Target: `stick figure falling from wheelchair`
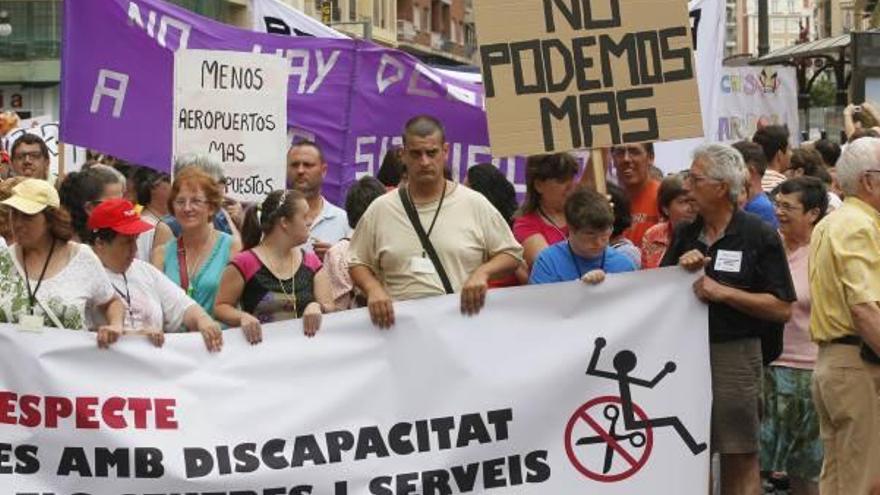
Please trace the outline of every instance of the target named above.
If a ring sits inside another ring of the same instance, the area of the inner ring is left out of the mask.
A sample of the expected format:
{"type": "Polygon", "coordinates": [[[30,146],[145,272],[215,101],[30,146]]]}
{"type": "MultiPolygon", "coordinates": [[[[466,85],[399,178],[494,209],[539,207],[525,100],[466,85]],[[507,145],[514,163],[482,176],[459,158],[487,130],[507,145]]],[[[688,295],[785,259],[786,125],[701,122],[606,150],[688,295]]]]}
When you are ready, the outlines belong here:
{"type": "Polygon", "coordinates": [[[707,449],[706,443],[698,443],[677,417],[647,418],[640,414],[636,414],[636,408],[632,400],[631,385],[652,389],[668,374],[676,370],[675,362],[667,362],[663,369],[650,381],[630,376],[637,364],[637,357],[632,351],[622,350],[615,355],[613,362],[615,372],[603,371],[597,368],[601,353],[607,341],[601,337],[596,339],[593,353],[586,374],[592,376],[618,381],[620,396],[619,407],[613,403],[604,407],[603,416],[610,421],[610,429],[607,436],[595,436],[579,438],[574,445],[606,444],[603,473],[610,472],[615,452],[608,437],[617,442],[628,442],[635,448],[645,446],[646,436],[641,430],[647,430],[651,428],[672,427],[695,456],[707,449]],[[624,433],[617,431],[617,424],[622,415],[624,433]]]}

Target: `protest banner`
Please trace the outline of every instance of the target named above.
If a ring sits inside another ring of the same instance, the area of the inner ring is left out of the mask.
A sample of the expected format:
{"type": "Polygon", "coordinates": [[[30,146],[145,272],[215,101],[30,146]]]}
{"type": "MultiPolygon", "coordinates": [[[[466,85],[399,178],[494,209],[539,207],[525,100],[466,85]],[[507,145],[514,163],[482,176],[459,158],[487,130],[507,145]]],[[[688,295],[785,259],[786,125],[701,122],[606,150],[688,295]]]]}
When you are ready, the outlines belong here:
{"type": "Polygon", "coordinates": [[[724,67],[718,82],[719,97],[717,106],[712,113],[714,117],[714,141],[730,143],[741,140],[750,140],[759,126],[772,125],[780,125],[787,126],[791,134],[790,141],[795,145],[800,141],[797,99],[798,91],[796,72],[793,67],[773,66],[762,66],[758,67],[724,67]]]}
{"type": "Polygon", "coordinates": [[[204,50],[180,50],[175,53],[174,72],[174,155],[195,154],[212,156],[223,165],[226,181],[226,193],[238,200],[257,202],[274,189],[285,189],[287,137],[287,82],[289,65],[284,59],[270,55],[204,50]]]}
{"type": "Polygon", "coordinates": [[[649,2],[610,0],[486,0],[475,3],[491,146],[495,156],[563,151],[628,143],[687,138],[701,135],[700,103],[698,98],[688,12],[681,0],[657,0],[649,2]]]}
{"type": "Polygon", "coordinates": [[[706,307],[689,293],[693,277],[677,268],[613,276],[597,287],[576,282],[490,292],[486,308],[476,317],[461,316],[457,295],[394,304],[398,323],[389,332],[372,329],[364,309],[328,315],[315,339],[303,337],[301,321],[266,324],[263,344],[251,347],[236,328],[225,332],[223,351],[209,356],[198,334],[168,335],[164,348],[155,348],[142,337],[125,336],[109,350],[96,349],[94,334],[46,329],[42,334],[23,332],[13,325],[0,326],[0,482],[6,493],[104,494],[379,495],[474,493],[557,494],[578,493],[628,494],[637,493],[704,494],[708,485],[710,393],[706,307]]]}
{"type": "Polygon", "coordinates": [[[3,149],[10,150],[17,139],[26,133],[34,134],[42,138],[45,142],[49,151],[50,163],[50,175],[57,176],[59,172],[59,158],[63,149],[65,157],[65,173],[78,171],[86,161],[86,148],[64,144],[59,141],[59,123],[47,116],[23,120],[19,123],[19,127],[10,131],[3,139],[3,149]]]}
{"type": "Polygon", "coordinates": [[[348,36],[322,23],[299,10],[278,0],[252,0],[251,7],[253,27],[253,31],[292,36],[301,36],[325,38],[335,38],[348,39],[348,36]]]}

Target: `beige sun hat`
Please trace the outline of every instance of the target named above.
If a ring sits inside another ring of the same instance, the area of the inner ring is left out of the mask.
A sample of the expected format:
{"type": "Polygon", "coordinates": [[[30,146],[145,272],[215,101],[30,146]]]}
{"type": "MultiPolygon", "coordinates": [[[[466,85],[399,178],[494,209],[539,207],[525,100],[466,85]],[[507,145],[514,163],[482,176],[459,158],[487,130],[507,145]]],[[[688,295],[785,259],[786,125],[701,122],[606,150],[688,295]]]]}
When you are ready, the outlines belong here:
{"type": "Polygon", "coordinates": [[[43,180],[30,178],[23,181],[14,187],[12,190],[13,195],[1,203],[28,215],[34,215],[43,211],[46,207],[50,206],[56,208],[60,207],[60,199],[58,194],[54,187],[48,182],[43,180]]]}

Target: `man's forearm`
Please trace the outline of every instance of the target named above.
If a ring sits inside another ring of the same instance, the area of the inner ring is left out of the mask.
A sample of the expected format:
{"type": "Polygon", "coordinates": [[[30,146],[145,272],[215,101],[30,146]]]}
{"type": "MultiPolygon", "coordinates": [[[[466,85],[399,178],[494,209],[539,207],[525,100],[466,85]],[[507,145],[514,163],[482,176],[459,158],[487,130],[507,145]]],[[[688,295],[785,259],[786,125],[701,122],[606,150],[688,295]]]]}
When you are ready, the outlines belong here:
{"type": "Polygon", "coordinates": [[[352,265],[349,270],[352,281],[364,294],[368,294],[375,289],[383,287],[370,268],[362,265],[352,265]]]}
{"type": "Polygon", "coordinates": [[[726,286],[720,301],[719,301],[751,316],[779,323],[785,323],[791,318],[791,304],[781,300],[769,293],[753,293],[726,286]]]}
{"type": "Polygon", "coordinates": [[[851,307],[851,314],[856,331],[861,337],[876,353],[880,354],[880,305],[875,302],[855,305],[851,307]]]}
{"type": "Polygon", "coordinates": [[[503,277],[511,274],[516,270],[520,263],[515,257],[507,253],[498,253],[478,268],[478,270],[483,271],[489,279],[503,277]]]}

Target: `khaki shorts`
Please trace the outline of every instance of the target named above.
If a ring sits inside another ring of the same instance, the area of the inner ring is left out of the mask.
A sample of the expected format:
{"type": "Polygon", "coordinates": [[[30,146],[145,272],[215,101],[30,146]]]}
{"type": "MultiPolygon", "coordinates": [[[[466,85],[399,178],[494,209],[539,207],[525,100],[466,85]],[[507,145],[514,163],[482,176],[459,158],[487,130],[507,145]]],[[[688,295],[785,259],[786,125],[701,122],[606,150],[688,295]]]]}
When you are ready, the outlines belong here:
{"type": "Polygon", "coordinates": [[[761,343],[757,337],[710,344],[710,357],[713,397],[711,420],[711,441],[712,451],[724,454],[751,454],[759,452],[760,428],[760,412],[762,408],[762,364],[761,343]]]}

